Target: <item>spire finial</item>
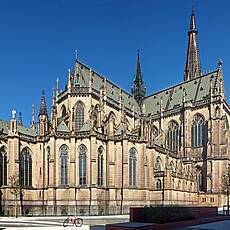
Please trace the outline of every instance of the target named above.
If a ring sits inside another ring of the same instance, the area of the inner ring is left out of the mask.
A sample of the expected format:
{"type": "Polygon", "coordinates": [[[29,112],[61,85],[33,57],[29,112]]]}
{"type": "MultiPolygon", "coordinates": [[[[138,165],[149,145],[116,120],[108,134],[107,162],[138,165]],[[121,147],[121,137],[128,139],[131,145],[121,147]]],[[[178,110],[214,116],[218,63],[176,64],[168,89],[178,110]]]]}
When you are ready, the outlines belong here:
{"type": "Polygon", "coordinates": [[[140,59],[140,51],[138,48],[137,53],[137,58],[136,73],[136,80],[142,79],[141,78],[141,74],[140,59]]]}
{"type": "Polygon", "coordinates": [[[16,119],[16,110],[14,108],[12,111],[12,119],[16,119]]]}
{"type": "Polygon", "coordinates": [[[45,98],[45,93],[43,89],[42,94],[42,98],[41,102],[39,115],[46,115],[47,117],[47,112],[45,98]]]}
{"type": "Polygon", "coordinates": [[[223,63],[221,58],[219,58],[218,63],[218,67],[221,68],[223,63]]]}
{"type": "Polygon", "coordinates": [[[71,88],[71,72],[69,67],[68,71],[68,75],[67,88],[71,88]]]}
{"type": "Polygon", "coordinates": [[[58,96],[59,92],[59,79],[57,77],[56,84],[56,98],[58,96]]]}
{"type": "Polygon", "coordinates": [[[76,48],[75,53],[75,59],[77,62],[78,58],[78,50],[76,48]]]}
{"type": "Polygon", "coordinates": [[[195,7],[193,3],[192,8],[192,15],[195,15],[195,7]]]}
{"type": "Polygon", "coordinates": [[[190,29],[189,33],[196,31],[197,32],[196,28],[195,15],[195,11],[194,6],[192,6],[192,10],[190,22],[190,29]]]}
{"type": "Polygon", "coordinates": [[[22,114],[23,113],[19,112],[19,117],[18,124],[19,126],[23,126],[22,118],[22,114]]]}
{"type": "Polygon", "coordinates": [[[35,115],[34,108],[34,104],[32,104],[32,115],[31,128],[35,128],[35,115]]]}

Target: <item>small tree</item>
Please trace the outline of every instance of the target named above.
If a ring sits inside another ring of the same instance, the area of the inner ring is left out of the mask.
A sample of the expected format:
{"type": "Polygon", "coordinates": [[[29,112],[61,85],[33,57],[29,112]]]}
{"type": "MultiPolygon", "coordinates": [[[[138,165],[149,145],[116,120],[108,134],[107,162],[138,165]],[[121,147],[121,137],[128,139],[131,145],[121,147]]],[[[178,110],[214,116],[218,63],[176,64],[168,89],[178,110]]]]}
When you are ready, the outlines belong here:
{"type": "Polygon", "coordinates": [[[21,177],[17,174],[15,174],[9,177],[10,191],[12,195],[13,193],[15,200],[15,217],[17,217],[17,208],[18,204],[17,206],[18,197],[24,196],[23,195],[23,191],[21,187],[20,178],[21,177]]]}
{"type": "Polygon", "coordinates": [[[228,167],[227,171],[223,174],[222,181],[222,189],[224,193],[225,195],[226,193],[227,199],[227,214],[229,214],[229,202],[230,186],[230,167],[228,167]]]}

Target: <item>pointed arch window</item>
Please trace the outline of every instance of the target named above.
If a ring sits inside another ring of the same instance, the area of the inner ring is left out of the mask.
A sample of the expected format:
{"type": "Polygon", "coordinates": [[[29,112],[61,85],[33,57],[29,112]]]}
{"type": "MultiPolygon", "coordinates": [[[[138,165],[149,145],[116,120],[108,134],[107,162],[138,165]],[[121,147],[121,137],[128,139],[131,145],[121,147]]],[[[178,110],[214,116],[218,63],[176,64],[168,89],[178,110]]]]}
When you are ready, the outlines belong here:
{"type": "Polygon", "coordinates": [[[175,172],[175,167],[173,162],[171,160],[170,164],[170,168],[171,172],[175,172]]]}
{"type": "Polygon", "coordinates": [[[173,152],[177,152],[178,151],[179,141],[179,129],[178,125],[174,122],[171,122],[169,125],[167,135],[167,146],[169,150],[173,152]]]}
{"type": "Polygon", "coordinates": [[[204,146],[205,138],[205,123],[204,119],[200,116],[196,116],[193,122],[192,127],[192,147],[199,147],[204,146]]]}
{"type": "Polygon", "coordinates": [[[157,157],[155,165],[155,170],[156,172],[160,172],[161,170],[161,161],[159,157],[157,157]]]}
{"type": "Polygon", "coordinates": [[[86,145],[81,145],[79,148],[79,185],[86,185],[86,150],[87,150],[85,146],[86,145]]]}
{"type": "Polygon", "coordinates": [[[162,188],[162,183],[160,179],[157,179],[156,184],[156,188],[157,190],[161,190],[162,188]]]}
{"type": "Polygon", "coordinates": [[[76,110],[75,115],[76,115],[75,119],[76,123],[76,130],[79,131],[82,127],[84,123],[84,104],[81,102],[77,102],[76,106],[76,110]]]}
{"type": "Polygon", "coordinates": [[[135,148],[131,148],[129,152],[129,185],[132,186],[136,186],[136,160],[137,162],[136,156],[137,152],[135,148]]]}
{"type": "Polygon", "coordinates": [[[68,150],[67,146],[63,145],[60,149],[60,182],[61,186],[67,186],[68,184],[68,150]]]}
{"type": "Polygon", "coordinates": [[[158,129],[154,126],[153,125],[150,129],[150,143],[153,144],[156,139],[156,138],[158,135],[158,129]]]}
{"type": "Polygon", "coordinates": [[[32,159],[30,150],[28,148],[24,148],[20,156],[20,177],[21,185],[24,187],[32,186],[32,159]]]}
{"type": "Polygon", "coordinates": [[[2,149],[1,147],[0,152],[0,186],[5,185],[7,185],[7,157],[6,152],[3,147],[2,149]]]}
{"type": "Polygon", "coordinates": [[[60,116],[64,117],[65,117],[65,116],[67,113],[65,105],[63,105],[62,108],[61,113],[62,115],[60,116]]]}
{"type": "Polygon", "coordinates": [[[47,184],[49,187],[49,182],[50,184],[49,180],[50,174],[49,176],[50,172],[49,162],[50,160],[50,147],[47,147],[47,184]]]}
{"type": "Polygon", "coordinates": [[[98,152],[98,185],[101,186],[103,185],[103,147],[101,147],[103,146],[99,147],[98,152]]]}
{"type": "Polygon", "coordinates": [[[201,169],[199,172],[198,170],[198,178],[197,176],[198,180],[198,191],[204,191],[204,183],[202,171],[201,169]]]}

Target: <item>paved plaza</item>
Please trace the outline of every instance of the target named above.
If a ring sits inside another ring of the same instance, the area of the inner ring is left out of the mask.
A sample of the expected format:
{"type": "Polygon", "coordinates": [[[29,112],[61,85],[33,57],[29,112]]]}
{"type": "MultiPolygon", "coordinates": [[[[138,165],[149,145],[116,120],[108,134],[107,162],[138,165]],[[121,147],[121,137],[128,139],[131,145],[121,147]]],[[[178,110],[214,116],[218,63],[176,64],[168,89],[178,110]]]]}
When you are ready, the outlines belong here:
{"type": "MultiPolygon", "coordinates": [[[[0,230],[14,230],[18,229],[35,230],[40,230],[38,229],[46,230],[65,229],[69,230],[74,229],[76,230],[76,227],[74,226],[63,227],[62,223],[66,217],[62,216],[63,217],[21,217],[17,218],[11,217],[0,217],[0,230]]],[[[119,215],[117,216],[83,216],[84,223],[82,227],[77,227],[78,230],[105,230],[105,224],[114,223],[125,222],[129,222],[129,215],[119,215]]],[[[182,228],[178,228],[173,230],[230,230],[230,219],[225,221],[220,221],[212,223],[193,226],[182,228]]]]}
{"type": "Polygon", "coordinates": [[[188,227],[184,228],[180,228],[180,230],[184,229],[185,230],[230,230],[230,220],[226,220],[224,221],[219,221],[207,224],[204,224],[193,226],[188,227]]]}
{"type": "MultiPolygon", "coordinates": [[[[0,217],[0,230],[4,229],[9,230],[18,229],[18,228],[30,230],[31,229],[35,230],[40,229],[46,230],[47,229],[66,229],[70,230],[72,229],[76,229],[76,227],[70,225],[66,228],[62,226],[63,221],[68,217],[65,216],[57,217],[51,216],[53,217],[20,217],[16,218],[12,217],[0,217]]],[[[90,229],[95,230],[104,230],[105,228],[105,224],[108,224],[122,222],[128,222],[129,220],[129,215],[118,215],[114,216],[82,216],[84,223],[82,227],[77,227],[77,229],[82,230],[86,230],[90,229]]]]}

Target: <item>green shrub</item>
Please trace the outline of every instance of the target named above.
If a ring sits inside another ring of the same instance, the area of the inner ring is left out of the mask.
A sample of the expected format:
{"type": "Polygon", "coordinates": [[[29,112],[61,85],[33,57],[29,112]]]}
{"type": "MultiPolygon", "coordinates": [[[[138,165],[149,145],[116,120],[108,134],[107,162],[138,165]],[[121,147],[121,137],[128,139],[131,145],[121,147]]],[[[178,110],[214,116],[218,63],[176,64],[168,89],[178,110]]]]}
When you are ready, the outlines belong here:
{"type": "Polygon", "coordinates": [[[193,216],[188,208],[176,206],[158,206],[152,207],[154,206],[147,207],[147,205],[144,209],[144,213],[145,221],[149,223],[166,223],[179,221],[186,220],[194,219],[194,216],[193,216]]]}

